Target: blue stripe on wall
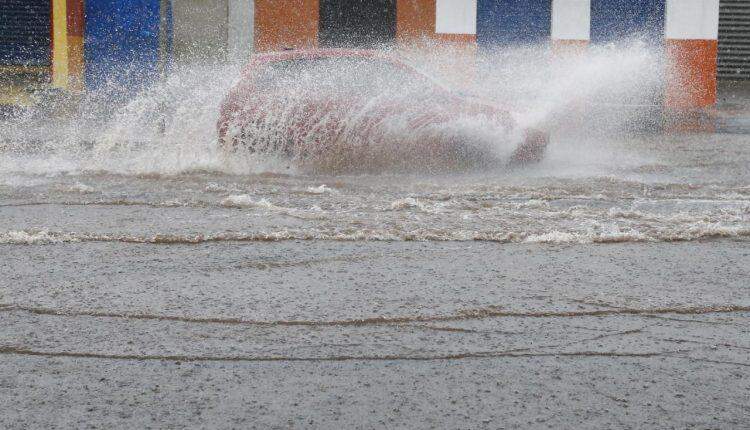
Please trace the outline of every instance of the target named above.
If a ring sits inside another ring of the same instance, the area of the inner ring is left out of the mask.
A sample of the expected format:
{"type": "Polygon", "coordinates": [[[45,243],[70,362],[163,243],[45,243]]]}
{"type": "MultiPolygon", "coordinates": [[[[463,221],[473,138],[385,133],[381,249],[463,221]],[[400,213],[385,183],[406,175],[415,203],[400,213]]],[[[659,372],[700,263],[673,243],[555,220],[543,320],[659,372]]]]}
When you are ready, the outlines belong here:
{"type": "Polygon", "coordinates": [[[165,23],[166,28],[161,30],[166,32],[166,51],[165,55],[167,56],[165,64],[167,72],[171,70],[173,66],[173,56],[174,28],[173,9],[172,0],[163,3],[166,5],[165,19],[165,23]]]}
{"type": "Polygon", "coordinates": [[[160,0],[86,0],[85,5],[85,35],[84,39],[85,73],[86,84],[90,88],[95,88],[108,81],[116,82],[127,87],[136,87],[154,77],[157,71],[160,23],[160,0]]]}
{"type": "Polygon", "coordinates": [[[477,11],[477,41],[480,46],[485,46],[519,44],[530,44],[548,40],[551,35],[551,0],[478,0],[477,11]]]}
{"type": "Polygon", "coordinates": [[[636,35],[643,35],[648,40],[654,43],[662,43],[665,21],[665,0],[591,0],[591,39],[594,43],[609,42],[636,35]]]}

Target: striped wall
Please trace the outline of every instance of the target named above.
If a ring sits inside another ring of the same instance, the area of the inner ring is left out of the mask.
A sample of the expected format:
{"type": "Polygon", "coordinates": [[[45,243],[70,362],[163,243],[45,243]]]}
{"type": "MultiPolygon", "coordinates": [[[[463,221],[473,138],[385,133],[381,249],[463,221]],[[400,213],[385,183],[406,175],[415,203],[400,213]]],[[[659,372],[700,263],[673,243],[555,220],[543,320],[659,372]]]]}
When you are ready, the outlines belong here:
{"type": "MultiPolygon", "coordinates": [[[[546,40],[579,42],[606,43],[633,36],[639,36],[657,43],[663,43],[667,16],[667,2],[674,11],[683,0],[670,1],[666,0],[397,0],[395,4],[397,20],[396,31],[398,41],[445,35],[462,35],[475,37],[481,46],[504,45],[542,42],[546,40]]],[[[281,8],[277,0],[256,0],[254,11],[254,44],[256,49],[262,51],[288,48],[317,46],[320,22],[320,0],[287,0],[281,8]]],[[[691,0],[684,0],[686,10],[690,10],[691,0]]]]}
{"type": "MultiPolygon", "coordinates": [[[[396,40],[405,43],[426,39],[475,43],[482,47],[541,43],[550,40],[555,50],[568,49],[582,50],[590,43],[608,43],[631,37],[638,37],[653,44],[665,45],[671,67],[666,103],[675,106],[698,107],[713,104],[716,98],[716,44],[718,24],[718,0],[396,0],[396,40]]],[[[306,48],[319,46],[320,14],[320,0],[288,0],[282,9],[275,0],[256,0],[255,15],[255,48],[260,51],[293,48],[306,48]]]]}
{"type": "MultiPolygon", "coordinates": [[[[384,3],[384,7],[392,8],[396,18],[395,33],[395,40],[405,43],[427,38],[432,39],[473,43],[476,39],[477,27],[477,0],[397,0],[384,3]]],[[[321,21],[321,0],[288,0],[285,8],[279,8],[277,0],[255,0],[254,21],[255,50],[266,51],[316,47],[320,45],[320,29],[327,24],[321,21]]]]}
{"type": "MultiPolygon", "coordinates": [[[[665,47],[670,66],[666,97],[668,106],[688,108],[710,106],[716,99],[717,48],[719,0],[376,0],[284,0],[281,7],[279,0],[173,0],[87,1],[79,0],[51,0],[53,86],[80,90],[84,74],[90,88],[135,64],[141,77],[156,74],[171,51],[168,47],[172,28],[165,22],[165,14],[175,18],[175,56],[179,56],[180,44],[188,40],[213,52],[224,52],[219,60],[244,61],[250,52],[334,46],[340,43],[322,33],[334,33],[338,27],[351,32],[372,32],[388,42],[410,43],[421,40],[451,41],[483,47],[540,43],[551,39],[554,49],[568,48],[583,49],[590,43],[607,43],[635,35],[665,47]],[[368,22],[365,16],[343,17],[368,8],[396,20],[368,22]],[[174,11],[164,8],[174,4],[174,11]]],[[[126,72],[118,78],[125,84],[133,83],[126,72]]],[[[361,38],[352,38],[354,46],[361,46],[361,38]]]]}

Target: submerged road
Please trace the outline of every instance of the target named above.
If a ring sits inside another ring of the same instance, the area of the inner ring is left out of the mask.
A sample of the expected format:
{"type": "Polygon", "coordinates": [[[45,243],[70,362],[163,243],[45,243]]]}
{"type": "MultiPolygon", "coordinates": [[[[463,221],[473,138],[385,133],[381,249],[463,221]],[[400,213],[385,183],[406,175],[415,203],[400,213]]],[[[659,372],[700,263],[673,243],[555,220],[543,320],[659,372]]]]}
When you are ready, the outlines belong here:
{"type": "Polygon", "coordinates": [[[740,99],[723,100],[717,131],[709,133],[607,137],[588,134],[554,141],[543,163],[525,170],[436,175],[316,176],[249,163],[229,168],[210,143],[194,137],[202,128],[213,133],[214,120],[189,130],[189,138],[122,146],[101,142],[93,147],[60,144],[61,138],[31,149],[5,135],[0,152],[0,429],[134,428],[345,429],[652,428],[746,429],[750,420],[750,162],[748,96],[740,99]]]}
{"type": "Polygon", "coordinates": [[[468,243],[359,243],[311,242],[178,244],[62,243],[39,246],[0,246],[3,287],[0,297],[0,347],[1,427],[6,428],[311,428],[640,428],[744,428],[750,416],[750,241],[743,239],[686,242],[576,245],[468,243]]]}

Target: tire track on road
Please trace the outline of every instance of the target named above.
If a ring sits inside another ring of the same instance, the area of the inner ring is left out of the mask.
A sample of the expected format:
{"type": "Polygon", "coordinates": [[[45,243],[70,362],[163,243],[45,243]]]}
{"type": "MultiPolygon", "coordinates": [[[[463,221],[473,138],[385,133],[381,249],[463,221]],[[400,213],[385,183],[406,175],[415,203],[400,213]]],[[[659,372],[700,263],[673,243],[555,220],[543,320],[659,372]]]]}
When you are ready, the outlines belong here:
{"type": "Polygon", "coordinates": [[[500,318],[567,318],[619,316],[623,315],[648,316],[669,314],[686,315],[723,314],[733,313],[750,312],[750,306],[729,305],[696,307],[670,307],[645,309],[637,308],[612,308],[583,311],[542,311],[536,312],[504,311],[498,307],[463,310],[453,314],[432,316],[424,315],[384,317],[373,317],[358,319],[326,320],[255,320],[239,318],[209,317],[196,317],[139,313],[125,313],[98,311],[80,311],[38,307],[34,307],[0,303],[0,312],[24,312],[37,315],[64,317],[88,317],[133,320],[150,320],[208,324],[263,326],[358,326],[442,322],[454,322],[500,318]]]}

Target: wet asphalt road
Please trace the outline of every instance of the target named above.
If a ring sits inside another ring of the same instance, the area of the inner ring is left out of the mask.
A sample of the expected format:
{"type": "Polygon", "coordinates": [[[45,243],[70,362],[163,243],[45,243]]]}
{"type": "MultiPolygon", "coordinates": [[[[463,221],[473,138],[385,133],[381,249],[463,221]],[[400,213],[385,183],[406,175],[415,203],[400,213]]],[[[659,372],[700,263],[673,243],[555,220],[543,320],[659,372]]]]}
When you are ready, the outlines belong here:
{"type": "Polygon", "coordinates": [[[747,429],[750,422],[750,184],[747,99],[731,101],[718,133],[628,140],[619,145],[570,143],[551,147],[548,159],[538,168],[486,177],[371,177],[327,178],[287,175],[245,175],[219,169],[210,158],[189,164],[197,148],[177,146],[174,152],[53,154],[0,153],[0,428],[161,428],[354,429],[641,428],[747,429]]]}
{"type": "Polygon", "coordinates": [[[750,417],[750,283],[750,243],[745,238],[688,242],[573,245],[471,243],[351,242],[208,243],[195,245],[63,243],[40,246],[1,246],[0,345],[1,428],[630,428],[745,428],[750,417]]]}

